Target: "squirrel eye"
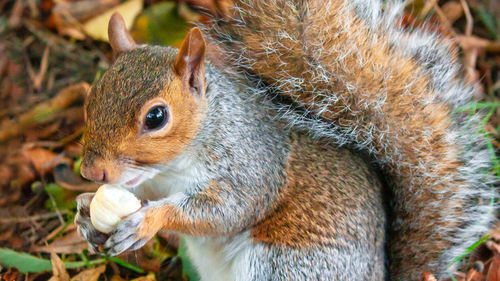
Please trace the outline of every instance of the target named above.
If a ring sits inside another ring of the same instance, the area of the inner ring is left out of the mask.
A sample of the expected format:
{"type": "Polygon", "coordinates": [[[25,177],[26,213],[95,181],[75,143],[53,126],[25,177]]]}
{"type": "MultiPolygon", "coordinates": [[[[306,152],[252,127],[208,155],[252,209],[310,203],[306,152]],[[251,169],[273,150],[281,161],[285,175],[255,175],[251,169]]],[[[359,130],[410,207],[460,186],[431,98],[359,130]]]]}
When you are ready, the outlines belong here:
{"type": "Polygon", "coordinates": [[[148,111],[145,117],[144,126],[145,130],[153,130],[162,128],[167,122],[168,117],[168,113],[166,107],[164,106],[155,106],[148,111]]]}

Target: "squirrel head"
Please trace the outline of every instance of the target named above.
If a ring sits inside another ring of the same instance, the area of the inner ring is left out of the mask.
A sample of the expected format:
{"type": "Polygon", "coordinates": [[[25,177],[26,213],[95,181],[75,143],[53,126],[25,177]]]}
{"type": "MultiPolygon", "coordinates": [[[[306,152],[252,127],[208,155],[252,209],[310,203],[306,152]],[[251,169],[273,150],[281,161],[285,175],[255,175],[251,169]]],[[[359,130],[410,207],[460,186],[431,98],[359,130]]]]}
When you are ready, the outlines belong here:
{"type": "Polygon", "coordinates": [[[108,33],[115,60],[109,69],[91,89],[85,104],[86,126],[83,137],[83,159],[80,173],[86,178],[97,182],[123,184],[127,186],[135,186],[156,174],[158,165],[166,164],[182,152],[197,134],[200,124],[204,117],[206,104],[205,93],[206,87],[204,66],[206,45],[200,29],[194,28],[188,33],[179,50],[167,47],[156,47],[136,44],[126,29],[123,19],[119,14],[114,14],[110,20],[108,33]]]}

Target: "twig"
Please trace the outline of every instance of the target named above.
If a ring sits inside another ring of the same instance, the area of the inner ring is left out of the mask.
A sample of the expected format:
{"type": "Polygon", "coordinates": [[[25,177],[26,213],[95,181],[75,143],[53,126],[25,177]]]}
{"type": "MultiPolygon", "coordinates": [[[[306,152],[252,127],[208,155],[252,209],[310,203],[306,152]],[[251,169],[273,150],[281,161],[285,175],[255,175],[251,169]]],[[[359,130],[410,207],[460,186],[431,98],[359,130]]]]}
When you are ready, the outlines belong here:
{"type": "MultiPolygon", "coordinates": [[[[56,96],[49,100],[39,104],[29,111],[20,115],[17,122],[10,120],[5,121],[0,128],[0,142],[4,141],[12,137],[18,136],[26,130],[35,126],[45,124],[54,120],[64,113],[64,109],[68,110],[72,110],[71,108],[65,109],[78,101],[83,101],[89,86],[87,83],[83,82],[68,87],[62,90],[56,96]]],[[[77,110],[82,110],[78,108],[77,110]]]]}
{"type": "Polygon", "coordinates": [[[423,8],[421,12],[420,13],[420,18],[425,18],[430,11],[435,7],[438,1],[439,0],[426,0],[423,8]]]}
{"type": "MultiPolygon", "coordinates": [[[[50,212],[52,213],[48,213],[37,215],[26,217],[18,217],[4,218],[0,218],[0,223],[5,224],[15,224],[27,222],[53,218],[58,217],[58,213],[54,212],[50,212]]],[[[69,212],[64,210],[59,212],[62,215],[66,214],[69,212]]]]}
{"type": "Polygon", "coordinates": [[[40,91],[41,87],[42,89],[42,84],[46,75],[48,67],[49,57],[49,53],[51,45],[51,41],[49,41],[44,50],[41,61],[40,65],[39,70],[36,74],[30,65],[29,60],[27,61],[28,67],[28,73],[30,77],[31,82],[32,80],[33,87],[36,91],[40,91]]]}
{"type": "Polygon", "coordinates": [[[462,47],[462,48],[467,50],[476,48],[479,49],[483,49],[488,52],[500,52],[500,42],[498,41],[492,41],[481,38],[473,35],[471,36],[466,36],[460,35],[456,37],[457,41],[462,47]]]}
{"type": "Polygon", "coordinates": [[[62,225],[66,223],[62,217],[62,213],[61,212],[58,208],[54,198],[53,198],[52,194],[48,193],[49,198],[53,208],[55,209],[55,212],[58,218],[62,225]]]}
{"type": "Polygon", "coordinates": [[[452,28],[451,29],[452,25],[451,23],[447,17],[437,3],[434,4],[434,9],[440,20],[441,24],[443,24],[446,29],[454,34],[454,32],[452,28]]]}
{"type": "Polygon", "coordinates": [[[466,36],[470,36],[472,35],[473,25],[473,19],[469,9],[468,5],[465,0],[461,0],[461,3],[463,7],[464,12],[466,19],[466,27],[465,34],[466,36]]]}
{"type": "Polygon", "coordinates": [[[9,18],[8,22],[8,26],[12,28],[16,28],[20,25],[21,21],[22,13],[24,8],[24,4],[22,0],[16,0],[13,7],[11,16],[9,18]]]}

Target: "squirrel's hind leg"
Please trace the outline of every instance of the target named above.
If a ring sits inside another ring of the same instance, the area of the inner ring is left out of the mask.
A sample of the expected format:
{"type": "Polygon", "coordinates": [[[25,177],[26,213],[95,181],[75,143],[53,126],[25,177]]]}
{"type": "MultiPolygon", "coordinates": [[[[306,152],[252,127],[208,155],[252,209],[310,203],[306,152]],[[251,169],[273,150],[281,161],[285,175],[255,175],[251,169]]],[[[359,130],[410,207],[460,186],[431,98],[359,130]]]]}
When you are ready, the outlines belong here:
{"type": "Polygon", "coordinates": [[[290,247],[258,243],[252,245],[245,255],[233,262],[233,271],[235,274],[235,280],[240,281],[254,281],[261,280],[284,281],[292,280],[297,281],[315,280],[322,281],[328,281],[332,280],[341,281],[363,280],[378,281],[386,280],[387,277],[384,262],[383,255],[373,257],[371,253],[360,253],[359,248],[353,244],[353,248],[331,247],[320,247],[308,249],[294,249],[290,247]]]}

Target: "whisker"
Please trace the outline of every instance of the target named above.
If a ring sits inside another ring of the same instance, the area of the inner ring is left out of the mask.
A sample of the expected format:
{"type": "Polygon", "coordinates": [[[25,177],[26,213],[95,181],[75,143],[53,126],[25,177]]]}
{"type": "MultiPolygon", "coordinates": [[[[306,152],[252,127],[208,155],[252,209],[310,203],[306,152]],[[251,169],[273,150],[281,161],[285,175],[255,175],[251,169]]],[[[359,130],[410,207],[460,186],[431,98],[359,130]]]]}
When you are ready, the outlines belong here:
{"type": "Polygon", "coordinates": [[[133,161],[125,161],[124,164],[126,164],[128,168],[134,169],[140,171],[150,173],[156,172],[160,172],[160,170],[152,166],[145,166],[137,165],[135,161],[131,160],[133,161]]]}

